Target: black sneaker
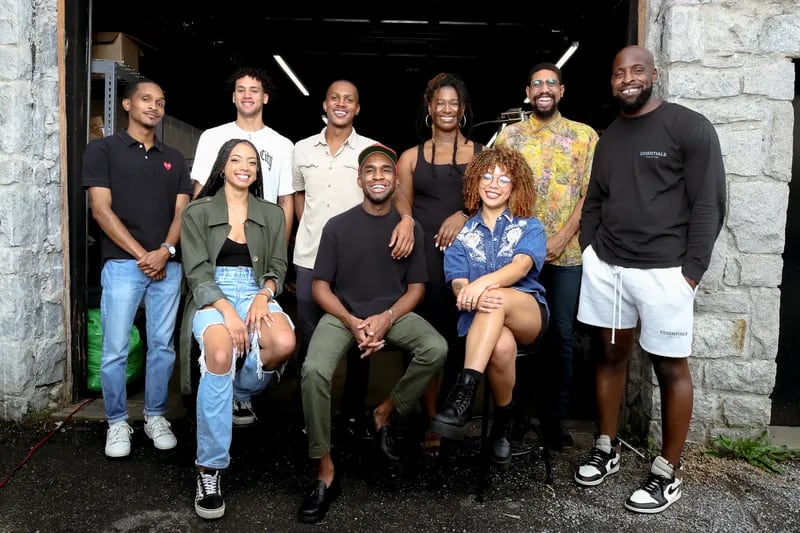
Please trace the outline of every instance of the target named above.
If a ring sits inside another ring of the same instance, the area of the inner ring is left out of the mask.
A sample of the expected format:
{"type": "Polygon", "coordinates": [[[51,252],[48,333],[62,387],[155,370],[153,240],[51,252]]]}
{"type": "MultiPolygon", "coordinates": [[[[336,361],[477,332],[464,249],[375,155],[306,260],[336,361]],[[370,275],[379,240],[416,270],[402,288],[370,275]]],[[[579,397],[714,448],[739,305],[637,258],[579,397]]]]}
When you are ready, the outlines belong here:
{"type": "Polygon", "coordinates": [[[646,480],[631,495],[624,504],[625,508],[631,511],[640,513],[651,514],[662,512],[682,497],[682,490],[681,467],[675,468],[659,455],[654,461],[646,480]]]}
{"type": "Polygon", "coordinates": [[[253,424],[257,418],[252,408],[252,404],[250,400],[238,400],[234,399],[233,404],[233,408],[232,421],[234,426],[240,426],[238,427],[247,426],[253,424]]]}
{"type": "Polygon", "coordinates": [[[206,470],[199,473],[197,479],[197,487],[195,499],[195,510],[197,515],[204,519],[217,519],[223,516],[225,512],[225,504],[221,494],[220,479],[219,471],[206,470]]]}
{"type": "Polygon", "coordinates": [[[611,441],[609,436],[601,435],[595,440],[595,444],[591,449],[587,457],[579,466],[574,475],[574,480],[579,484],[585,486],[596,486],[603,482],[606,476],[615,473],[619,470],[620,458],[620,444],[617,438],[611,441]],[[609,450],[607,453],[605,449],[609,450]]]}

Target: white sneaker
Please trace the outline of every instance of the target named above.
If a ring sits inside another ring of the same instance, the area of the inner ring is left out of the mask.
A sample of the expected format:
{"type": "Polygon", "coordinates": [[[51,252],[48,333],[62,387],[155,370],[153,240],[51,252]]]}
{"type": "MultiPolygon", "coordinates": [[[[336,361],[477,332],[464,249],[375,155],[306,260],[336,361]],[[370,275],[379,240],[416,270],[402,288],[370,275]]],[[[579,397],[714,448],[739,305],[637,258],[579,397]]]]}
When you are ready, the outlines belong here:
{"type": "Polygon", "coordinates": [[[612,441],[607,435],[599,435],[585,460],[579,466],[574,475],[574,480],[579,484],[583,486],[596,486],[603,482],[608,475],[618,472],[620,463],[620,443],[617,438],[612,441]]]}
{"type": "Polygon", "coordinates": [[[681,468],[673,466],[662,457],[656,456],[646,479],[631,495],[625,503],[625,508],[631,511],[648,514],[655,514],[663,511],[681,498],[682,494],[682,483],[681,468]]]}
{"type": "Polygon", "coordinates": [[[170,428],[170,423],[162,416],[145,416],[144,430],[147,436],[152,439],[155,447],[160,450],[168,450],[174,448],[177,444],[177,440],[170,428]]]}
{"type": "Polygon", "coordinates": [[[105,447],[105,455],[111,458],[119,458],[129,456],[131,448],[131,435],[133,432],[133,428],[124,421],[110,425],[107,431],[107,435],[105,447]]]}

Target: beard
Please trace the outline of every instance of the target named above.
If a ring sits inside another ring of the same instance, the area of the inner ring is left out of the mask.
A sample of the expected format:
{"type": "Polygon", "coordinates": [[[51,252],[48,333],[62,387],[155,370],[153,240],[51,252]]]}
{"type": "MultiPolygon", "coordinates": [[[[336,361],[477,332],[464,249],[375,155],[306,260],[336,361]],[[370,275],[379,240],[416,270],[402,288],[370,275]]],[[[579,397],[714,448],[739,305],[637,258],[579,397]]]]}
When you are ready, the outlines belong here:
{"type": "Polygon", "coordinates": [[[653,89],[653,85],[651,84],[648,86],[643,88],[639,95],[633,100],[626,100],[621,97],[620,94],[616,94],[615,98],[618,102],[622,110],[625,114],[634,114],[640,110],[645,105],[652,95],[653,89]]]}
{"type": "Polygon", "coordinates": [[[552,95],[547,95],[552,98],[552,103],[550,108],[542,110],[537,106],[535,100],[532,106],[533,115],[540,119],[546,119],[550,118],[554,115],[557,110],[557,105],[555,99],[552,95]]]}

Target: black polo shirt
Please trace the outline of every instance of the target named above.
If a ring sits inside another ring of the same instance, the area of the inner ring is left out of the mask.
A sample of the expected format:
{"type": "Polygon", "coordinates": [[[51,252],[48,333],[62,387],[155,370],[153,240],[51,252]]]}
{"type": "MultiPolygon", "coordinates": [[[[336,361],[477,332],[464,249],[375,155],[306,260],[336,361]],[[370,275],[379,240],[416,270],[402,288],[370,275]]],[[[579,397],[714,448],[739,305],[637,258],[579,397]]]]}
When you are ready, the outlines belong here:
{"type": "MultiPolygon", "coordinates": [[[[113,135],[92,141],[86,147],[83,158],[82,179],[84,188],[103,187],[111,190],[113,211],[136,240],[147,250],[155,250],[164,242],[175,214],[177,194],[193,195],[193,188],[187,163],[182,153],[157,140],[149,151],[124,130],[113,135]]],[[[118,247],[104,232],[101,236],[101,251],[103,263],[108,259],[134,259],[131,255],[118,247]]]]}

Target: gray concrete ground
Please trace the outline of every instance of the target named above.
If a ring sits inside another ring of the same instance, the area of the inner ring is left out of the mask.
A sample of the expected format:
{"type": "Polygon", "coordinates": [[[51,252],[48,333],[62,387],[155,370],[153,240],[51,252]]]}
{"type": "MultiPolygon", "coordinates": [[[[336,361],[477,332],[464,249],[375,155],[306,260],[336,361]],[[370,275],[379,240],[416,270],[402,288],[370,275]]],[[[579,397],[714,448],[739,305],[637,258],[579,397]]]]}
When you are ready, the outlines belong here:
{"type": "Polygon", "coordinates": [[[296,510],[315,471],[306,459],[306,443],[294,410],[285,408],[297,382],[290,379],[281,382],[257,403],[259,419],[253,427],[235,429],[231,467],[221,475],[227,510],[223,519],[209,523],[195,516],[193,505],[195,484],[193,423],[176,394],[169,411],[179,442],[177,449],[166,452],[155,450],[141,428],[141,396],[132,395],[130,407],[134,429],[132,455],[124,460],[109,461],[103,453],[106,426],[102,419],[102,399],[95,399],[57,429],[71,408],[47,419],[0,425],[0,476],[7,479],[0,489],[0,532],[62,532],[348,531],[481,532],[485,531],[588,532],[620,531],[675,532],[714,531],[759,532],[800,531],[800,463],[786,465],[786,475],[767,474],[743,462],[709,458],[698,445],[686,448],[683,498],[662,514],[650,516],[626,512],[622,503],[645,475],[650,463],[629,450],[624,451],[621,470],[600,486],[586,490],[572,482],[573,471],[591,442],[592,424],[576,421],[570,423],[578,444],[574,449],[552,455],[552,484],[547,484],[547,471],[533,432],[526,439],[535,452],[515,457],[510,470],[483,475],[478,449],[479,419],[470,437],[461,443],[444,447],[438,461],[420,455],[412,437],[402,440],[407,457],[397,466],[380,461],[372,441],[346,431],[343,423],[337,423],[336,444],[337,471],[344,481],[343,494],[334,502],[323,524],[303,525],[296,520],[296,510]],[[19,463],[24,463],[10,478],[6,478],[19,463]]]}

